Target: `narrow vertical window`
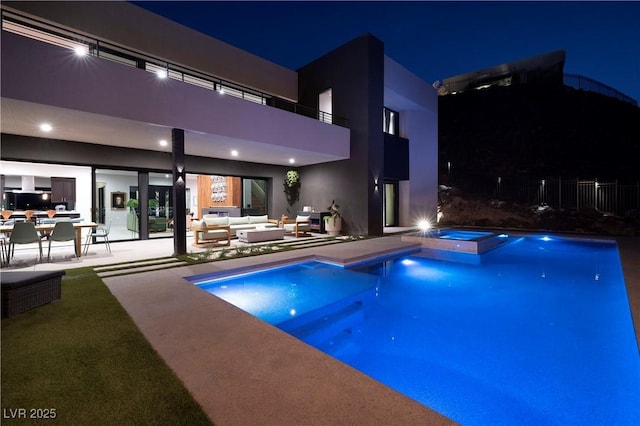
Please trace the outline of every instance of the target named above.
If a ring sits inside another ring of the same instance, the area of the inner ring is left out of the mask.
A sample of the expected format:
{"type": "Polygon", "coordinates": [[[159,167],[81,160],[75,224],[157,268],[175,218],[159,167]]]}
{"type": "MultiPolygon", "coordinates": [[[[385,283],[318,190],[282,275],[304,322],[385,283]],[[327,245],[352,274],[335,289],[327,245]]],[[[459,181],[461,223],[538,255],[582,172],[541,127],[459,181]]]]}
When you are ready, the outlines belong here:
{"type": "Polygon", "coordinates": [[[328,123],[332,123],[332,89],[327,89],[319,94],[319,120],[328,123]]]}
{"type": "Polygon", "coordinates": [[[398,112],[389,109],[385,107],[383,110],[383,132],[393,135],[399,135],[398,126],[399,116],[398,112]]]}

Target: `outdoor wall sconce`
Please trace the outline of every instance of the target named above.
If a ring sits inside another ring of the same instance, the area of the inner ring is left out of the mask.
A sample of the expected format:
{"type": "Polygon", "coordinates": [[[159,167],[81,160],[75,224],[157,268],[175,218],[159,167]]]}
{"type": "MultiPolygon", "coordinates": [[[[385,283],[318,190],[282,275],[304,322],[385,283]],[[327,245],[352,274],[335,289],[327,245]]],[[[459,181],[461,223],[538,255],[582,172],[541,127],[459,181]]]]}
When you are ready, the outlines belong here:
{"type": "Polygon", "coordinates": [[[184,166],[182,165],[176,165],[175,176],[175,183],[179,185],[184,185],[185,181],[184,172],[184,166]]]}

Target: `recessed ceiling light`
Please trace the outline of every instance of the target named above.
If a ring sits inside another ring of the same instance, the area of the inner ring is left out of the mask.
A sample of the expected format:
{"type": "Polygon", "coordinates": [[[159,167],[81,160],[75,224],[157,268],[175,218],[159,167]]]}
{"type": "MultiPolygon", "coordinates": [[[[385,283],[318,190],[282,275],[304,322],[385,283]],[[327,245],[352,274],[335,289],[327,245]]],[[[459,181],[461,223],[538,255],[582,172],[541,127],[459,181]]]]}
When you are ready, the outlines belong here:
{"type": "Polygon", "coordinates": [[[50,132],[52,130],[52,126],[48,123],[42,123],[40,126],[40,130],[44,132],[50,132]]]}
{"type": "Polygon", "coordinates": [[[167,141],[163,139],[159,141],[159,144],[164,147],[168,145],[167,141]]]}
{"type": "Polygon", "coordinates": [[[238,151],[236,150],[231,150],[231,154],[233,157],[237,157],[238,155],[238,151]]]}
{"type": "Polygon", "coordinates": [[[88,50],[86,46],[76,46],[74,49],[75,54],[78,56],[82,57],[87,55],[88,51],[88,50]]]}
{"type": "Polygon", "coordinates": [[[157,77],[161,79],[163,79],[167,78],[167,71],[165,70],[161,70],[157,71],[157,77]]]}
{"type": "Polygon", "coordinates": [[[294,158],[290,158],[289,161],[290,165],[291,164],[295,163],[295,159],[294,158]]]}

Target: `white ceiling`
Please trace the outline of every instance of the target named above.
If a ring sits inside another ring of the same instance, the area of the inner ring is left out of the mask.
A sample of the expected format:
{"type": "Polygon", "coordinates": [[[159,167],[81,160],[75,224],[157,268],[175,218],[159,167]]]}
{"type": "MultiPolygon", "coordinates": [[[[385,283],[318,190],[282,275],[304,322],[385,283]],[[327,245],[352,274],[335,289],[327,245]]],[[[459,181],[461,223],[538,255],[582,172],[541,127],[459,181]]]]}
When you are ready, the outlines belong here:
{"type": "MultiPolygon", "coordinates": [[[[156,151],[171,152],[171,128],[148,123],[138,122],[109,116],[26,102],[13,99],[1,98],[0,130],[4,133],[64,140],[104,145],[125,147],[156,151]],[[53,130],[47,133],[40,130],[39,125],[43,122],[48,122],[53,126],[53,130]],[[158,142],[164,138],[169,144],[163,148],[158,142]]],[[[291,157],[295,159],[294,166],[301,166],[339,160],[339,158],[329,155],[283,147],[195,132],[185,129],[185,154],[190,155],[287,166],[291,157]],[[232,150],[238,150],[238,157],[231,156],[232,150]]]]}

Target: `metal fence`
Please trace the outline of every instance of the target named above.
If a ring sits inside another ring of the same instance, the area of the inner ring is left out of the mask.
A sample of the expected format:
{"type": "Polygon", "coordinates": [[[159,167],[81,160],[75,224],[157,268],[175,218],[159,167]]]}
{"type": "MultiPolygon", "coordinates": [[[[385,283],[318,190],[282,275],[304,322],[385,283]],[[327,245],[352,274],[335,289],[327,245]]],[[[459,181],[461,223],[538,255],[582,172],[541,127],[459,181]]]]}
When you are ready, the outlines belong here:
{"type": "Polygon", "coordinates": [[[562,209],[595,209],[604,213],[618,215],[626,215],[631,211],[640,209],[640,181],[633,184],[621,184],[616,181],[599,181],[595,179],[564,179],[559,177],[548,179],[521,181],[515,181],[498,178],[494,192],[494,198],[503,201],[517,202],[529,205],[547,205],[553,208],[562,209]]]}
{"type": "Polygon", "coordinates": [[[564,73],[564,85],[572,87],[576,89],[594,92],[607,96],[615,98],[622,101],[630,103],[633,105],[638,106],[638,102],[634,99],[615,89],[609,86],[591,78],[576,74],[572,74],[564,73]]]}

